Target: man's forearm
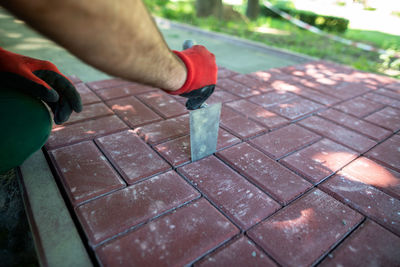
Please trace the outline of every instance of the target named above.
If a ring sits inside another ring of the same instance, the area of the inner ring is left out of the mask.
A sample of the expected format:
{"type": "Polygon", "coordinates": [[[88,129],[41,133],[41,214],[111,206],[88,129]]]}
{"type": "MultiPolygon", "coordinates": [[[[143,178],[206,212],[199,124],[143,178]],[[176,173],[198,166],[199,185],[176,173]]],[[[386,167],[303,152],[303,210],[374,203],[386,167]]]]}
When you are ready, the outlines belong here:
{"type": "Polygon", "coordinates": [[[148,12],[141,0],[117,0],[113,1],[105,0],[88,1],[74,0],[8,0],[1,0],[3,5],[34,28],[66,48],[82,60],[103,71],[113,75],[163,88],[169,90],[177,90],[183,85],[186,79],[186,68],[182,61],[170,51],[148,12]]]}

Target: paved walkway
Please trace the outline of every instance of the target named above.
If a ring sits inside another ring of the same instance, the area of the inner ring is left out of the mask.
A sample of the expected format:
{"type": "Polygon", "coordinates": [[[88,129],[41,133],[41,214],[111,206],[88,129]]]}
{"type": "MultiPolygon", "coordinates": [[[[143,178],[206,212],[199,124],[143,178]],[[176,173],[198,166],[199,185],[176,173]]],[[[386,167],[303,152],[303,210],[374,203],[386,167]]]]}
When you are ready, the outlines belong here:
{"type": "Polygon", "coordinates": [[[295,66],[243,75],[221,67],[216,91],[208,103],[223,102],[217,154],[195,162],[190,162],[189,122],[182,98],[169,96],[157,89],[116,79],[83,83],[75,76],[74,82],[82,95],[85,107],[81,114],[75,114],[66,125],[55,127],[45,148],[68,200],[93,259],[105,266],[181,266],[187,264],[198,266],[304,266],[316,264],[324,266],[400,266],[400,82],[389,78],[363,72],[321,61],[316,61],[295,66]]]}

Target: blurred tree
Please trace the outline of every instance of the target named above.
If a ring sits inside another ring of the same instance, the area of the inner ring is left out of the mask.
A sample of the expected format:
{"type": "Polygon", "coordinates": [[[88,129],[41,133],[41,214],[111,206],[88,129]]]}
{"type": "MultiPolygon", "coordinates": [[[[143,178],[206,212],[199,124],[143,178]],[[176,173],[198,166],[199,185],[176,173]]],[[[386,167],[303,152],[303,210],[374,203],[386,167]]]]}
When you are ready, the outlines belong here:
{"type": "Polygon", "coordinates": [[[248,0],[247,8],[246,12],[246,16],[251,19],[256,19],[258,16],[260,8],[259,5],[259,0],[248,0]]]}
{"type": "Polygon", "coordinates": [[[215,17],[221,18],[222,16],[223,9],[222,0],[196,0],[196,12],[198,17],[206,17],[212,15],[217,16],[215,17]]]}

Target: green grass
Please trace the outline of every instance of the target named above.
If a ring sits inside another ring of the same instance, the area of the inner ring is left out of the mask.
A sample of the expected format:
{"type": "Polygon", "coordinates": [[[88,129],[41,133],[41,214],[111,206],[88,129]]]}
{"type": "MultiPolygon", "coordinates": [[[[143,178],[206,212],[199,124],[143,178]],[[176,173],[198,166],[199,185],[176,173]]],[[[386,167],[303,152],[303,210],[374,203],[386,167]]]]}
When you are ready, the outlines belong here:
{"type": "MultiPolygon", "coordinates": [[[[400,79],[400,59],[396,59],[390,55],[400,51],[400,37],[375,31],[365,31],[349,29],[341,36],[345,38],[369,44],[382,49],[389,50],[385,55],[380,55],[375,52],[369,52],[350,46],[345,45],[316,34],[303,30],[284,20],[267,17],[261,17],[254,21],[242,20],[230,21],[226,21],[212,17],[204,18],[197,18],[195,15],[195,10],[193,1],[167,1],[159,0],[153,1],[147,0],[146,3],[153,14],[173,20],[197,26],[204,29],[225,33],[255,41],[261,42],[268,45],[312,56],[318,58],[332,61],[351,66],[360,70],[389,75],[400,79]],[[276,30],[280,33],[265,33],[257,31],[260,27],[271,30],[276,30]]],[[[236,10],[243,12],[243,7],[236,7],[236,10]]]]}

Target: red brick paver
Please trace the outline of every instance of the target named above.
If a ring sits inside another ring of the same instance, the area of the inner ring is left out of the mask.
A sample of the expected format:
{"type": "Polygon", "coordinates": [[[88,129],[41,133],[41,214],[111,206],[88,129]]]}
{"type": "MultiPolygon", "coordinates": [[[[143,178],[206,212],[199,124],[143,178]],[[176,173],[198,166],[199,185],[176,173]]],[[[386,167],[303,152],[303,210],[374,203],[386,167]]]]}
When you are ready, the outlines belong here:
{"type": "Polygon", "coordinates": [[[311,185],[303,179],[283,166],[272,160],[258,150],[245,143],[243,143],[217,153],[217,155],[250,180],[267,192],[282,204],[285,204],[289,202],[300,194],[305,192],[311,185]]]}
{"type": "Polygon", "coordinates": [[[103,264],[107,266],[123,265],[140,266],[181,266],[188,264],[208,251],[234,236],[239,231],[230,222],[205,200],[201,200],[177,210],[148,224],[143,227],[124,236],[112,242],[106,244],[98,248],[96,252],[103,264]]]}
{"type": "Polygon", "coordinates": [[[292,124],[288,126],[264,135],[260,136],[249,141],[249,142],[268,155],[273,158],[276,159],[280,158],[305,146],[315,142],[322,138],[318,135],[306,129],[295,124],[292,124]]]}
{"type": "Polygon", "coordinates": [[[146,177],[148,177],[167,170],[171,167],[167,163],[144,143],[132,130],[122,132],[107,136],[97,139],[97,142],[102,150],[113,163],[115,166],[121,173],[126,181],[130,184],[134,183],[146,177]]]}
{"type": "Polygon", "coordinates": [[[100,118],[92,120],[89,120],[73,124],[72,125],[60,126],[54,129],[47,142],[46,148],[51,149],[62,146],[68,145],[95,138],[95,137],[104,135],[120,131],[128,128],[119,118],[114,115],[100,118]]]}
{"type": "Polygon", "coordinates": [[[377,224],[369,220],[360,226],[357,230],[326,258],[326,260],[319,266],[369,266],[373,265],[378,266],[400,266],[400,258],[398,254],[400,250],[400,237],[396,236],[377,224]]]}
{"type": "Polygon", "coordinates": [[[399,235],[400,233],[400,214],[399,210],[400,200],[396,199],[373,187],[358,180],[353,180],[351,176],[346,175],[346,173],[339,173],[322,184],[321,188],[331,194],[336,198],[356,209],[367,216],[377,221],[386,227],[399,235]]]}
{"type": "Polygon", "coordinates": [[[114,100],[108,101],[107,103],[114,112],[122,119],[132,128],[151,123],[151,122],[160,121],[162,118],[156,113],[149,108],[134,97],[130,95],[130,97],[114,100]]]}
{"type": "Polygon", "coordinates": [[[197,188],[198,188],[224,212],[243,229],[247,229],[273,213],[281,206],[264,193],[241,176],[217,159],[213,157],[207,158],[180,168],[177,170],[194,183],[197,188]]]}
{"type": "Polygon", "coordinates": [[[371,123],[346,114],[338,111],[334,109],[330,109],[317,114],[322,117],[330,120],[337,123],[366,136],[377,141],[380,141],[387,137],[391,135],[391,132],[383,128],[371,123]]]}
{"type": "MultiPolygon", "coordinates": [[[[155,148],[169,163],[175,167],[190,162],[191,158],[190,143],[190,136],[184,136],[155,146],[155,148]]],[[[222,129],[219,129],[219,132],[217,146],[217,150],[220,150],[229,146],[231,146],[240,142],[240,139],[239,139],[226,131],[222,129]]]]}
{"type": "Polygon", "coordinates": [[[367,156],[372,158],[398,171],[400,171],[400,137],[399,135],[395,135],[385,141],[374,148],[366,154],[367,156]]]}
{"type": "Polygon", "coordinates": [[[353,210],[324,193],[318,190],[314,191],[300,199],[287,208],[280,211],[276,214],[249,231],[249,237],[259,244],[268,253],[281,264],[285,266],[307,266],[318,260],[329,248],[340,240],[356,226],[360,222],[363,217],[353,210]]]}
{"type": "Polygon", "coordinates": [[[208,267],[227,266],[241,266],[264,267],[271,267],[278,266],[268,256],[254,245],[255,244],[245,237],[242,237],[230,243],[204,259],[194,266],[208,267]]]}
{"type": "Polygon", "coordinates": [[[300,65],[246,74],[240,74],[220,67],[218,86],[208,103],[223,103],[216,154],[195,162],[190,161],[189,115],[183,97],[169,95],[159,89],[119,79],[113,79],[84,83],[74,76],[74,82],[82,97],[84,108],[81,114],[73,114],[67,123],[55,126],[45,147],[55,174],[78,226],[96,265],[173,266],[193,265],[232,266],[272,266],[347,265],[362,266],[370,264],[397,266],[400,234],[400,120],[400,83],[396,80],[323,61],[314,61],[300,65]]]}
{"type": "Polygon", "coordinates": [[[369,121],[370,122],[393,131],[398,131],[400,128],[400,110],[390,107],[385,107],[385,108],[374,113],[366,117],[365,120],[369,121]]]}
{"type": "Polygon", "coordinates": [[[183,204],[199,196],[199,194],[180,177],[174,172],[170,171],[129,187],[106,196],[92,201],[81,206],[77,210],[77,214],[91,245],[96,245],[108,238],[112,237],[161,214],[168,210],[183,204]]]}
{"type": "Polygon", "coordinates": [[[313,116],[299,122],[299,124],[305,127],[329,138],[333,140],[357,151],[361,153],[368,151],[371,148],[376,145],[375,141],[355,132],[338,125],[334,123],[324,119],[316,116],[313,116]]]}
{"type": "Polygon", "coordinates": [[[73,205],[77,205],[85,201],[112,191],[125,187],[125,184],[112,167],[105,157],[94,144],[93,142],[83,142],[74,145],[54,150],[51,153],[52,159],[56,164],[61,180],[70,199],[73,205]]]}
{"type": "Polygon", "coordinates": [[[322,139],[322,140],[291,155],[280,161],[283,163],[304,176],[314,183],[319,183],[320,181],[333,174],[357,157],[357,153],[349,149],[327,139],[322,139]]]}
{"type": "Polygon", "coordinates": [[[360,118],[365,117],[365,116],[374,112],[384,107],[384,105],[373,101],[370,101],[362,97],[356,97],[358,98],[351,99],[347,101],[335,106],[335,109],[337,109],[341,111],[357,117],[360,118]]]}

